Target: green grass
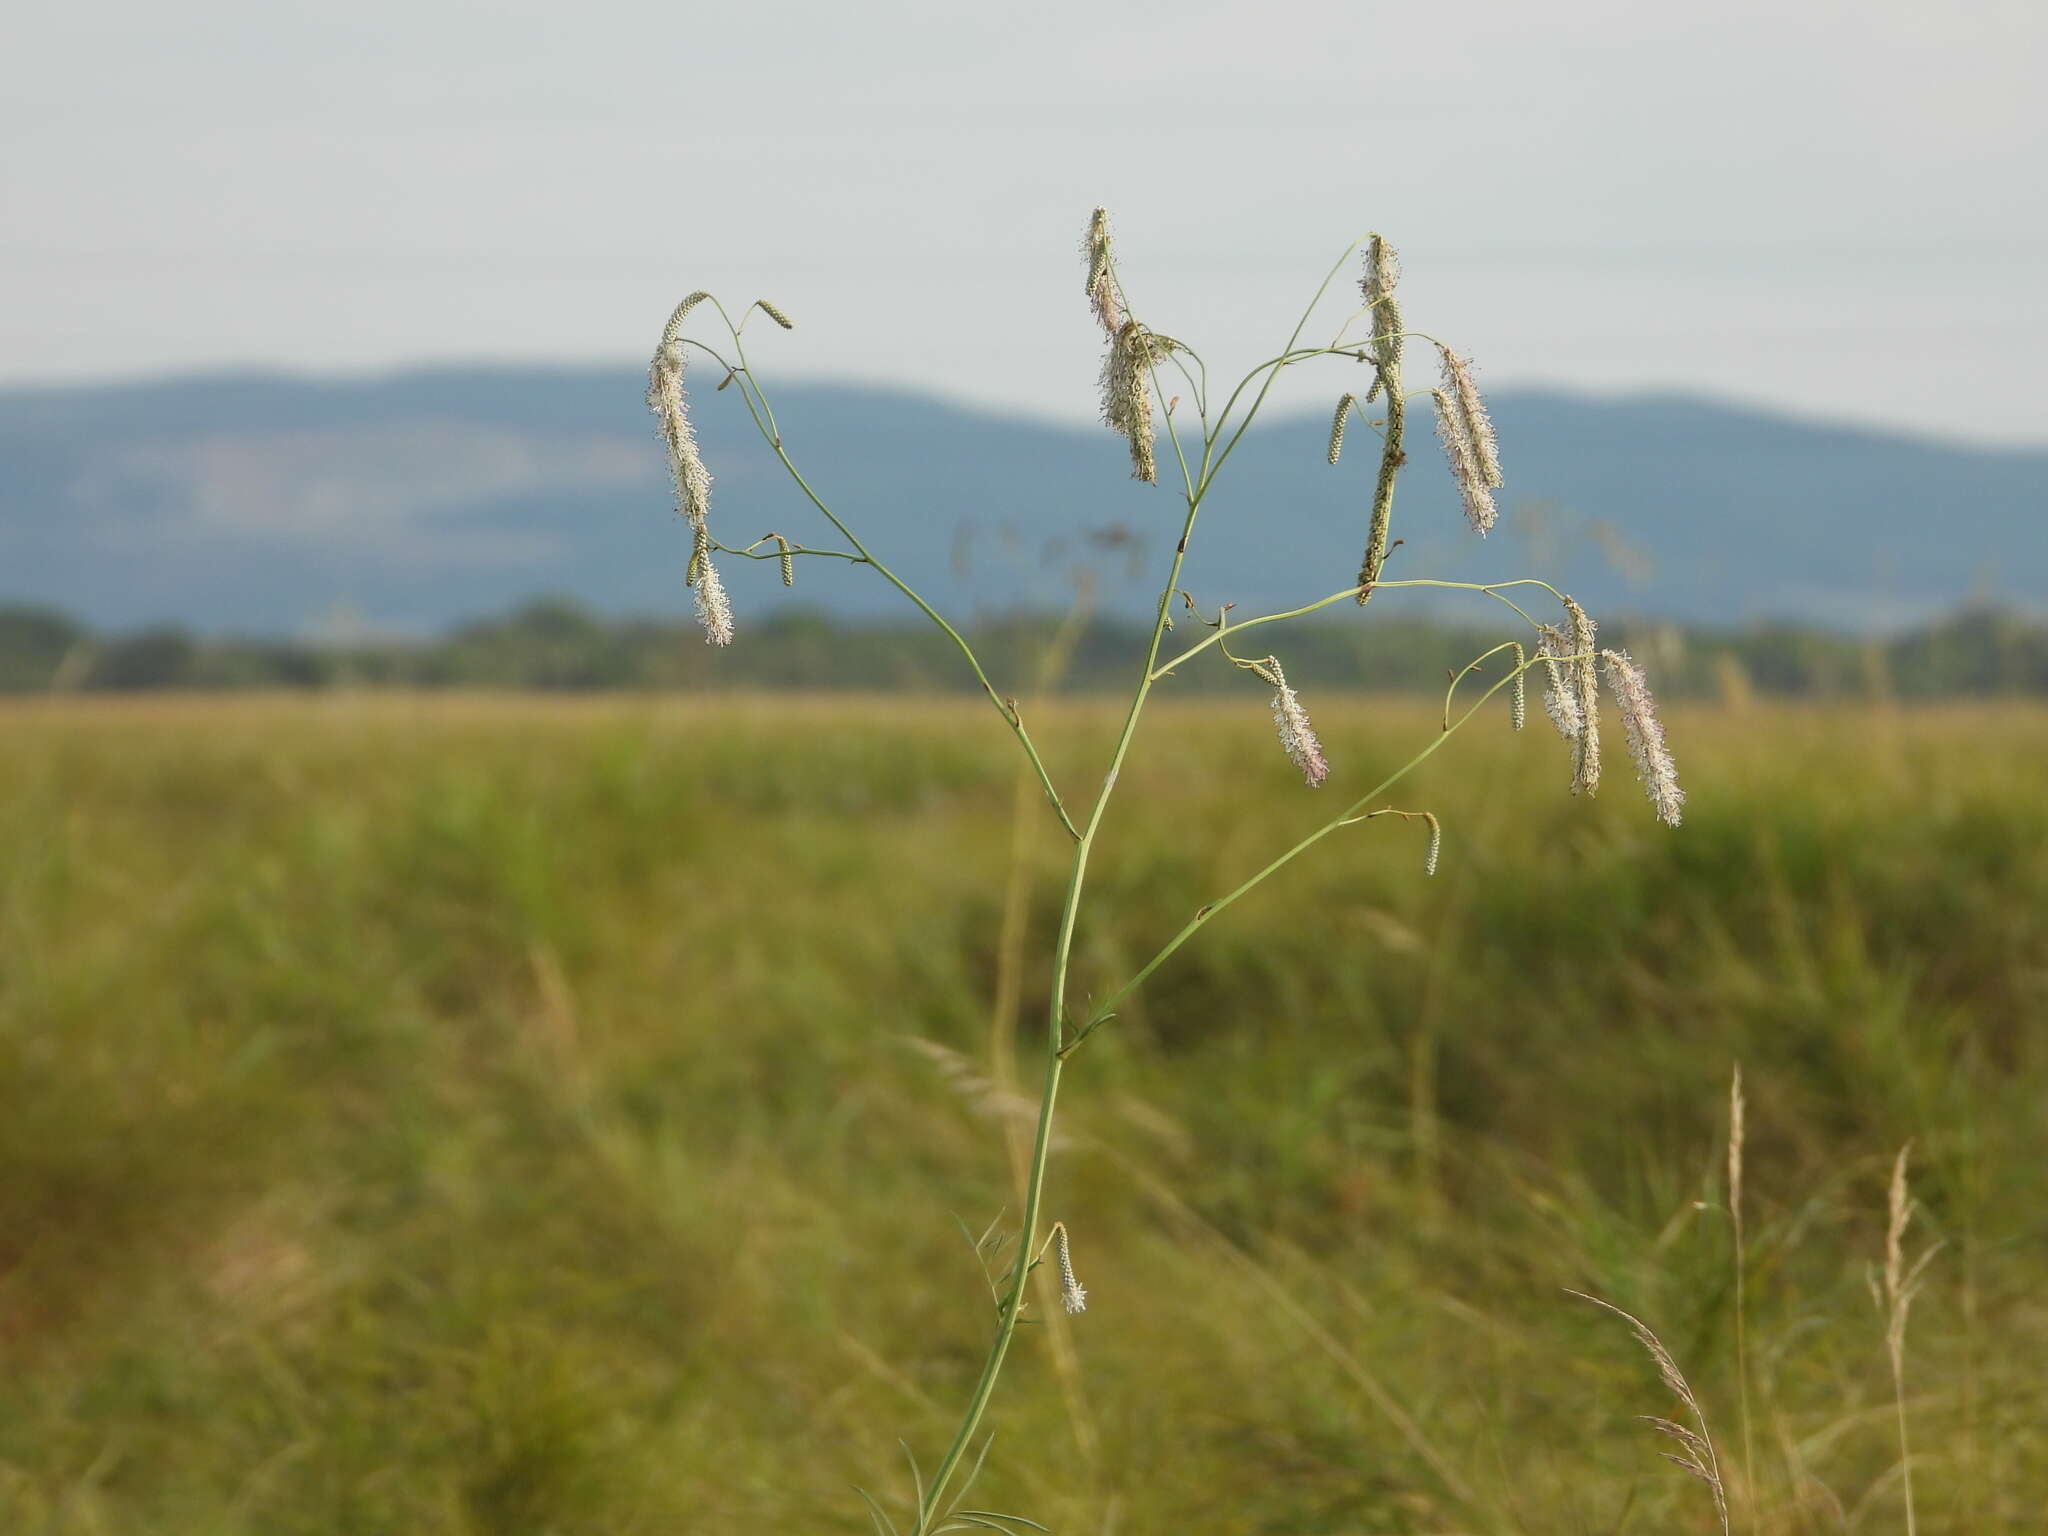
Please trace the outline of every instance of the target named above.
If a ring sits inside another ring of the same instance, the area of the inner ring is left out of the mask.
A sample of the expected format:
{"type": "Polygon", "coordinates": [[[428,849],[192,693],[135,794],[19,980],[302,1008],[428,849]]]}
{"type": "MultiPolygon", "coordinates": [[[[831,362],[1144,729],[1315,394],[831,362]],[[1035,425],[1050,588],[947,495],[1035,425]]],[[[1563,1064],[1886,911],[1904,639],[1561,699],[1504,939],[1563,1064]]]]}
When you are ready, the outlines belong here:
{"type": "MultiPolygon", "coordinates": [[[[899,1435],[930,1463],[973,1380],[993,1311],[966,1238],[1014,1201],[1001,1092],[912,1040],[942,1045],[987,1079],[1016,791],[1012,744],[984,706],[894,701],[559,702],[339,698],[20,704],[0,710],[0,1530],[29,1533],[629,1533],[865,1530],[852,1484],[907,1495],[899,1435]]],[[[2048,1494],[2048,1191],[2041,1105],[2048,1100],[2048,712],[2014,709],[1677,714],[1670,725],[1692,801],[1682,831],[1656,827],[1619,759],[1598,803],[1572,801],[1566,752],[1544,726],[1474,725],[1394,801],[1444,816],[1443,872],[1423,879],[1421,828],[1377,821],[1332,840],[1217,921],[1073,1061],[1047,1211],[1069,1225],[1090,1311],[1026,1328],[989,1418],[998,1439],[975,1501],[1074,1533],[1706,1530],[1708,1503],[1632,1416],[1672,1406],[1625,1330],[1560,1289],[1602,1294],[1654,1324],[1707,1403],[1744,1530],[1903,1530],[1883,1327],[1866,1291],[1892,1154],[1913,1137],[1919,1234],[1947,1240],[1914,1318],[1907,1363],[1922,1531],[2032,1530],[2048,1494]],[[1742,1487],[1727,1218],[1719,1205],[1727,1073],[1746,1073],[1757,1498],[1742,1487]]],[[[1075,959],[1083,993],[1113,988],[1191,913],[1429,737],[1424,706],[1309,699],[1337,772],[1330,789],[1304,791],[1251,696],[1150,718],[1101,847],[1075,959]]],[[[1064,842],[1032,800],[1017,1063],[1029,1081],[1064,842]]],[[[1077,784],[1114,730],[1108,709],[1073,704],[1032,718],[1057,775],[1077,784]]]]}

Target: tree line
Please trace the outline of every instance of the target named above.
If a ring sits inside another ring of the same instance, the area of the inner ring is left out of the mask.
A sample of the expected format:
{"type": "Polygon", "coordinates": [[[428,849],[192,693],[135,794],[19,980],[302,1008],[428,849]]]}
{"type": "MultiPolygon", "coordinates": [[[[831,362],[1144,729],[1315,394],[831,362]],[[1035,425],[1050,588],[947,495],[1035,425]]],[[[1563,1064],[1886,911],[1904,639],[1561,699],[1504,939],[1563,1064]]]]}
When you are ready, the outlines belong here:
{"type": "MultiPolygon", "coordinates": [[[[587,690],[709,690],[791,689],[935,692],[972,686],[948,640],[922,624],[848,621],[809,611],[786,612],[750,625],[746,647],[714,652],[688,620],[606,617],[562,599],[543,599],[428,637],[378,637],[331,641],[206,635],[171,626],[104,634],[52,608],[0,606],[0,692],[377,688],[587,690]]],[[[1602,635],[1654,663],[1662,692],[1675,696],[1930,697],[2048,694],[2048,620],[1982,607],[1895,636],[1863,637],[1783,623],[1719,630],[1615,619],[1602,635]]],[[[1301,687],[1378,692],[1427,691],[1510,633],[1368,614],[1255,632],[1263,643],[1281,647],[1289,678],[1301,687]]],[[[986,619],[974,627],[977,647],[1001,686],[1030,691],[1062,629],[1058,619],[1025,614],[986,619]]],[[[1099,618],[1061,636],[1058,687],[1083,693],[1120,685],[1136,625],[1099,618]]],[[[1185,669],[1181,687],[1217,691],[1242,686],[1242,676],[1210,654],[1185,669]]]]}

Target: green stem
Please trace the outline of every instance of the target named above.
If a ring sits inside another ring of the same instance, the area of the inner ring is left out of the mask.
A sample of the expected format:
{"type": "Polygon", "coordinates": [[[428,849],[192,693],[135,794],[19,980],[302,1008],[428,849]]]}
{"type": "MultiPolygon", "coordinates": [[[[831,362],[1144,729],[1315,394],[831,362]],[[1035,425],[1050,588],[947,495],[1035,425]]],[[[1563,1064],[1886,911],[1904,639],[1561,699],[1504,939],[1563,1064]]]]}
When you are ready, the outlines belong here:
{"type": "MultiPolygon", "coordinates": [[[[1200,472],[1191,475],[1169,417],[1169,432],[1187,484],[1186,513],[1168,573],[1159,595],[1142,669],[1094,805],[1077,836],[1055,944],[1046,1033],[1046,1058],[1038,1117],[1026,1186],[1017,1257],[999,1309],[995,1335],[959,1427],[925,1490],[912,1536],[925,1536],[941,1509],[944,1492],[979,1427],[1012,1340],[1027,1290],[1042,1204],[1055,1106],[1065,1054],[1065,995],[1073,941],[1090,855],[1148,698],[1158,678],[1158,662],[1172,602],[1201,505],[1228,452],[1212,456],[1215,436],[1205,429],[1200,472]]],[[[1352,246],[1327,275],[1296,326],[1287,348],[1291,351],[1352,246]]],[[[1258,412],[1280,367],[1274,366],[1228,446],[1234,447],[1258,412]]]]}
{"type": "Polygon", "coordinates": [[[995,1336],[962,1420],[927,1488],[915,1532],[922,1536],[940,1509],[943,1492],[979,1426],[1014,1334],[1026,1293],[1042,1203],[1055,1104],[1064,1060],[1065,993],[1073,939],[1091,851],[1151,688],[1172,599],[1207,482],[1187,496],[1187,512],[1165,584],[1161,590],[1141,678],[1129,706],[1105,777],[1075,847],[1055,944],[1046,1035],[1046,1058],[1038,1117],[1025,1193],[1017,1258],[999,1310],[995,1336]]]}

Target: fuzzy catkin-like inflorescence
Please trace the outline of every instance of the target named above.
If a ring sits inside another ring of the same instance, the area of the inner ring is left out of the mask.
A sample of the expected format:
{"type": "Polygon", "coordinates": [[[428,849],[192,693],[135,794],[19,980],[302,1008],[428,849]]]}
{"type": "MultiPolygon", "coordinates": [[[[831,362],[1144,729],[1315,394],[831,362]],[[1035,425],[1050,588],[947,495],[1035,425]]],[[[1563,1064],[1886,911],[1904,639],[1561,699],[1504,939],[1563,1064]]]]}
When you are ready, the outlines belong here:
{"type": "MultiPolygon", "coordinates": [[[[688,413],[684,384],[684,354],[679,340],[665,338],[651,361],[647,399],[651,412],[655,413],[666,450],[679,513],[695,528],[703,527],[708,512],[712,480],[702,461],[688,413]]],[[[690,300],[677,310],[678,317],[686,312],[690,300]]],[[[672,318],[671,326],[678,326],[680,318],[672,318]]]]}
{"type": "Polygon", "coordinates": [[[725,646],[731,643],[734,635],[733,618],[730,602],[708,548],[701,548],[693,561],[695,579],[692,587],[697,615],[704,630],[707,644],[725,646]]]}
{"type": "Polygon", "coordinates": [[[1116,295],[1111,263],[1111,237],[1106,209],[1099,207],[1093,211],[1083,242],[1084,261],[1087,275],[1085,289],[1095,316],[1107,335],[1114,339],[1121,327],[1122,319],[1116,295]]]}
{"type": "Polygon", "coordinates": [[[1401,269],[1398,255],[1379,233],[1371,233],[1365,241],[1364,269],[1360,284],[1361,293],[1367,304],[1373,304],[1390,295],[1398,283],[1401,269]]]}
{"type": "Polygon", "coordinates": [[[1449,348],[1439,345],[1444,391],[1455,399],[1459,418],[1466,432],[1471,457],[1483,486],[1496,489],[1503,485],[1496,435],[1483,400],[1472,377],[1470,359],[1459,359],[1449,348]]]}
{"type": "Polygon", "coordinates": [[[1562,631],[1548,624],[1538,626],[1538,652],[1545,674],[1544,704],[1546,713],[1562,739],[1575,744],[1580,730],[1580,718],[1574,686],[1562,658],[1570,654],[1569,643],[1562,631]]]}
{"type": "Polygon", "coordinates": [[[1433,877],[1437,872],[1441,852],[1442,836],[1440,821],[1434,813],[1424,811],[1423,818],[1428,829],[1428,841],[1425,856],[1424,870],[1426,877],[1433,877]]]}
{"type": "Polygon", "coordinates": [[[1432,391],[1438,435],[1451,473],[1458,488],[1469,526],[1483,536],[1495,525],[1497,510],[1490,490],[1484,479],[1474,448],[1474,440],[1457,396],[1446,388],[1432,391]]]}
{"type": "Polygon", "coordinates": [[[1397,254],[1381,235],[1375,233],[1367,236],[1363,275],[1360,282],[1361,295],[1371,311],[1372,333],[1370,352],[1382,375],[1375,383],[1375,389],[1383,381],[1391,394],[1398,388],[1397,381],[1385,377],[1387,369],[1399,366],[1401,360],[1403,324],[1398,304],[1392,296],[1400,276],[1400,262],[1397,254]]]}
{"type": "Polygon", "coordinates": [[[1275,685],[1271,708],[1279,739],[1287,756],[1302,773],[1309,787],[1318,787],[1328,777],[1329,767],[1320,742],[1298,697],[1288,684],[1277,660],[1269,657],[1259,673],[1275,685]]]}
{"type": "Polygon", "coordinates": [[[1512,646],[1514,670],[1511,687],[1511,728],[1518,732],[1525,728],[1527,710],[1526,685],[1526,663],[1524,649],[1518,642],[1512,646]]]}
{"type": "Polygon", "coordinates": [[[783,330],[793,330],[793,323],[777,305],[765,299],[756,301],[756,306],[783,330]]]}
{"type": "Polygon", "coordinates": [[[1595,624],[1576,601],[1567,596],[1563,600],[1568,618],[1566,643],[1570,648],[1568,665],[1579,725],[1572,793],[1596,794],[1601,774],[1599,727],[1598,678],[1595,661],[1595,624]]]}
{"type": "Polygon", "coordinates": [[[1070,1315],[1085,1312],[1087,1293],[1078,1281],[1072,1264],[1068,1235],[1063,1223],[1054,1228],[1055,1257],[1059,1275],[1061,1299],[1064,1310],[1070,1315]]]}
{"type": "Polygon", "coordinates": [[[782,583],[786,588],[794,586],[795,564],[790,543],[781,534],[774,534],[774,539],[778,547],[780,571],[782,583]]]}
{"type": "Polygon", "coordinates": [[[1403,318],[1397,301],[1390,296],[1376,303],[1373,309],[1373,332],[1368,350],[1379,372],[1378,383],[1384,384],[1391,399],[1397,390],[1398,370],[1402,361],[1405,334],[1403,318]]]}
{"type": "Polygon", "coordinates": [[[1126,321],[1116,332],[1102,369],[1102,416],[1107,425],[1128,439],[1134,477],[1150,483],[1157,483],[1151,368],[1169,355],[1177,344],[1170,339],[1144,330],[1136,321],[1126,321]]]}
{"type": "Polygon", "coordinates": [[[1350,414],[1357,404],[1355,395],[1346,392],[1339,400],[1332,421],[1327,450],[1327,462],[1335,466],[1339,461],[1350,414]]]}
{"type": "Polygon", "coordinates": [[[1643,671],[1625,651],[1606,650],[1600,654],[1608,685],[1621,714],[1636,771],[1659,821],[1674,827],[1680,824],[1685,795],[1678,783],[1675,765],[1643,671]]]}

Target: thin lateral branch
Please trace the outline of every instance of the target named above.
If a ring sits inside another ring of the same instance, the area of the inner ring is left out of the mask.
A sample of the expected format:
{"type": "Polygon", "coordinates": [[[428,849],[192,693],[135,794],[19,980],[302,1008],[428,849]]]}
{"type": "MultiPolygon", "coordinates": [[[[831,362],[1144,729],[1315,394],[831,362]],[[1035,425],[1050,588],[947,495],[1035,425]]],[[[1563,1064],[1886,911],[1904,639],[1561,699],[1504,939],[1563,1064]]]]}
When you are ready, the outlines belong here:
{"type": "MultiPolygon", "coordinates": [[[[1203,490],[1235,449],[1256,417],[1280,372],[1292,363],[1314,356],[1334,354],[1331,348],[1299,349],[1300,336],[1337,275],[1363,242],[1355,240],[1348,245],[1321,282],[1279,356],[1259,365],[1246,375],[1233,392],[1217,420],[1213,437],[1220,438],[1238,399],[1253,380],[1263,371],[1265,378],[1244,417],[1216,457],[1213,465],[1205,466],[1203,490]]],[[[1345,355],[1363,358],[1365,354],[1359,350],[1345,355]]]]}
{"type": "Polygon", "coordinates": [[[924,597],[870,552],[854,531],[822,499],[794,464],[781,438],[766,392],[747,362],[743,340],[727,316],[727,325],[732,332],[738,364],[733,370],[755,426],[802,494],[853,547],[853,561],[870,566],[909,600],[954,643],[984,691],[1017,738],[1030,761],[1051,806],[1068,835],[1078,842],[1081,836],[1025,728],[1014,701],[998,693],[969,642],[924,597]]]}
{"type": "MultiPolygon", "coordinates": [[[[1354,585],[1298,608],[1238,621],[1205,638],[1157,668],[1152,677],[1155,682],[1225,637],[1256,626],[1302,617],[1356,596],[1360,588],[1354,585]]],[[[1534,578],[1520,578],[1507,581],[1481,584],[1427,579],[1384,580],[1376,585],[1378,590],[1427,587],[1476,592],[1500,601],[1535,628],[1538,621],[1501,592],[1505,587],[1536,586],[1557,595],[1550,583],[1534,578]]]]}
{"type": "Polygon", "coordinates": [[[1148,680],[1156,682],[1209,647],[1221,644],[1227,637],[1247,629],[1303,616],[1331,606],[1355,595],[1357,588],[1350,587],[1298,608],[1279,613],[1261,616],[1231,624],[1227,623],[1227,615],[1219,620],[1213,633],[1154,670],[1148,680]]]}
{"type": "MultiPolygon", "coordinates": [[[[1514,650],[1520,653],[1520,642],[1508,641],[1495,646],[1477,656],[1453,677],[1446,692],[1442,713],[1441,729],[1448,730],[1452,704],[1457,688],[1465,677],[1476,672],[1485,661],[1504,650],[1514,650]]],[[[1527,664],[1522,662],[1510,676],[1510,681],[1526,672],[1527,664]]]]}
{"type": "Polygon", "coordinates": [[[858,564],[871,564],[869,557],[852,552],[808,547],[792,542],[787,550],[775,549],[759,552],[761,544],[772,542],[777,536],[771,533],[745,547],[734,547],[712,540],[711,547],[719,552],[755,560],[780,560],[786,555],[790,557],[814,557],[835,558],[858,564]]]}
{"type": "Polygon", "coordinates": [[[1429,835],[1425,851],[1424,872],[1426,876],[1434,876],[1437,871],[1442,845],[1442,828],[1440,818],[1432,811],[1411,811],[1387,807],[1345,819],[1340,825],[1357,825],[1384,816],[1398,816],[1405,822],[1419,820],[1425,823],[1429,835]]]}
{"type": "Polygon", "coordinates": [[[1194,916],[1128,980],[1109,995],[1061,1051],[1062,1057],[1070,1055],[1113,1014],[1118,1006],[1209,921],[1322,840],[1359,817],[1368,803],[1381,797],[1435,753],[1474,717],[1498,692],[1510,685],[1511,679],[1504,678],[1494,684],[1445,732],[1329,821],[1313,831],[1226,894],[1198,909],[1194,916]]]}

